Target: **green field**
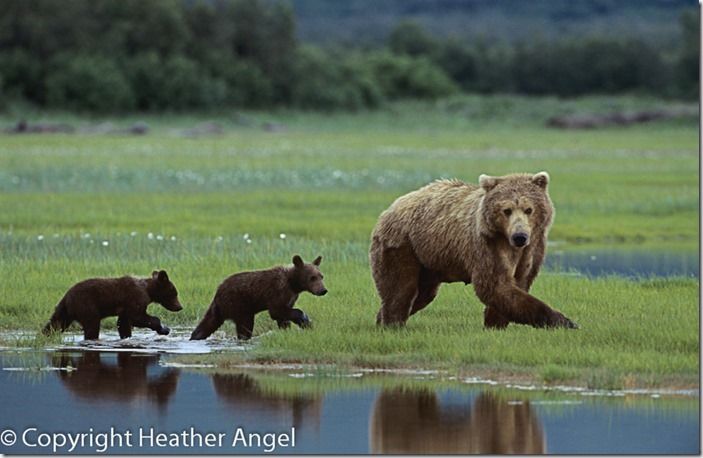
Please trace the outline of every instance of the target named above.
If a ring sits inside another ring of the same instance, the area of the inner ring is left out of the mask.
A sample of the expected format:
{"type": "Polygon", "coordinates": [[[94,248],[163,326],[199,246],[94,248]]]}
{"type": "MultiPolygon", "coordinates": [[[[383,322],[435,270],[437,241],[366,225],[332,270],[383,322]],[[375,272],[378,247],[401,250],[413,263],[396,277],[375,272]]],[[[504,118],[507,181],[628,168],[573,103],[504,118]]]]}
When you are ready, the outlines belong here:
{"type": "MultiPolygon", "coordinates": [[[[513,325],[501,332],[482,330],[482,307],[470,286],[444,285],[436,301],[401,330],[378,330],[374,323],[378,302],[367,264],[368,239],[377,217],[396,197],[439,177],[457,177],[474,183],[479,175],[546,170],[551,174],[550,193],[557,212],[550,240],[562,243],[560,249],[578,249],[587,244],[662,250],[698,251],[698,133],[695,119],[589,131],[561,131],[542,127],[548,115],[570,112],[646,108],[660,104],[657,100],[630,98],[592,98],[574,101],[500,97],[463,97],[436,103],[403,103],[373,113],[236,113],[109,119],[117,128],[142,119],[152,127],[146,136],[89,133],[88,126],[103,121],[60,114],[42,115],[45,121],[67,122],[86,130],[82,134],[2,135],[0,143],[0,329],[39,330],[66,289],[80,279],[93,276],[146,275],[156,267],[167,269],[186,308],[177,315],[152,305],[150,310],[170,325],[194,326],[208,305],[219,282],[233,272],[287,263],[295,252],[309,260],[320,254],[329,294],[323,298],[302,295],[298,304],[315,322],[311,331],[278,331],[265,313],[256,318],[257,344],[244,354],[205,356],[224,366],[247,360],[334,363],[342,365],[434,367],[469,373],[523,374],[548,381],[581,380],[593,386],[698,385],[698,279],[683,278],[634,280],[614,277],[598,279],[543,273],[537,278],[532,292],[580,324],[580,331],[548,331],[513,325]],[[212,118],[225,127],[222,135],[184,137],[182,130],[212,118]],[[268,121],[281,126],[273,133],[261,128],[268,121]]],[[[5,127],[17,120],[17,112],[0,116],[5,127]]],[[[234,339],[234,325],[223,326],[234,339]]],[[[114,327],[114,320],[106,320],[102,328],[114,327]]],[[[30,122],[41,119],[24,111],[30,122]]]]}

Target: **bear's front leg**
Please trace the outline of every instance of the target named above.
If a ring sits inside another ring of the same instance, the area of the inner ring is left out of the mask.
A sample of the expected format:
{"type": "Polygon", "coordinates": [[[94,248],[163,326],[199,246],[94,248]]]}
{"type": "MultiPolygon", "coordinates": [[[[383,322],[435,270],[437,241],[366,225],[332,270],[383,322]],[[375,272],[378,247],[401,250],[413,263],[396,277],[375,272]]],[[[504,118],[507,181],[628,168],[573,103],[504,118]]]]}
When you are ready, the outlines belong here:
{"type": "Polygon", "coordinates": [[[297,325],[302,328],[308,328],[312,327],[311,322],[306,314],[302,310],[293,308],[290,313],[290,320],[297,325]]]}
{"type": "Polygon", "coordinates": [[[151,329],[155,331],[161,335],[167,335],[170,333],[170,329],[166,326],[162,325],[158,317],[148,315],[146,313],[142,315],[137,317],[132,317],[131,321],[134,326],[147,328],[151,329]]]}
{"type": "Polygon", "coordinates": [[[277,320],[277,324],[279,329],[287,329],[291,326],[290,325],[291,322],[287,320],[277,320]]]}
{"type": "Polygon", "coordinates": [[[278,322],[292,322],[302,328],[307,328],[311,326],[311,322],[307,316],[302,310],[293,308],[283,307],[281,308],[274,309],[269,312],[272,319],[278,322]]]}
{"type": "Polygon", "coordinates": [[[576,324],[561,313],[551,308],[546,304],[518,287],[509,279],[490,279],[484,275],[474,275],[474,288],[477,295],[482,302],[512,322],[530,325],[536,327],[562,327],[574,329],[579,328],[576,324]]]}
{"type": "Polygon", "coordinates": [[[126,314],[121,314],[123,315],[119,315],[117,322],[117,326],[120,338],[123,339],[132,337],[132,326],[131,322],[129,318],[126,314]]]}
{"type": "Polygon", "coordinates": [[[487,306],[484,311],[484,328],[502,329],[506,328],[510,322],[508,318],[503,315],[494,307],[487,306]]]}

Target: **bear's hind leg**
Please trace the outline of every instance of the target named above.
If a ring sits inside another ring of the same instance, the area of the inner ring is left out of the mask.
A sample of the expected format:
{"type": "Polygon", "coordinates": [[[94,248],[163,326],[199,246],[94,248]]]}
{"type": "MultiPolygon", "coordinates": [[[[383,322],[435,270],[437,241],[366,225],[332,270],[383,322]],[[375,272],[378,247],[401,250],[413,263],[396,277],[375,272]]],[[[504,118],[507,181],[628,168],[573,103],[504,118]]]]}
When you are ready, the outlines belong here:
{"type": "Polygon", "coordinates": [[[383,247],[380,242],[374,240],[371,250],[370,257],[373,275],[378,293],[381,299],[381,309],[377,316],[377,324],[388,325],[404,325],[410,314],[411,308],[418,294],[418,285],[421,266],[409,245],[396,248],[383,247]]]}
{"type": "Polygon", "coordinates": [[[224,320],[218,311],[215,305],[211,305],[206,312],[204,317],[191,334],[190,340],[203,340],[207,338],[219,328],[224,322],[224,320]]]}
{"type": "Polygon", "coordinates": [[[243,340],[247,340],[251,338],[253,332],[254,322],[254,314],[251,314],[247,316],[239,316],[235,322],[236,326],[238,339],[243,340]]]}
{"type": "Polygon", "coordinates": [[[412,315],[423,309],[433,301],[437,294],[441,282],[437,273],[426,268],[422,268],[419,275],[418,294],[414,301],[409,314],[412,315]]]}
{"type": "Polygon", "coordinates": [[[118,317],[117,326],[120,338],[123,339],[128,338],[132,336],[132,327],[131,322],[126,314],[123,314],[118,317]]]}
{"type": "Polygon", "coordinates": [[[100,318],[90,318],[88,319],[84,319],[81,323],[84,333],[84,340],[96,340],[99,338],[100,322],[100,318]]]}

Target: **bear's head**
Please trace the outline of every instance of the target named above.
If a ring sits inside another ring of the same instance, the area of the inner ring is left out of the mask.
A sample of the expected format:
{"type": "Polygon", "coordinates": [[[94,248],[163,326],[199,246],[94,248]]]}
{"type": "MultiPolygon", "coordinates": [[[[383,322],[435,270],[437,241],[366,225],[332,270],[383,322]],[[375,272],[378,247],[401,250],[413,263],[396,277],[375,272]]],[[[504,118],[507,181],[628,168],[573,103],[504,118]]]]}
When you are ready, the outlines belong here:
{"type": "Polygon", "coordinates": [[[151,277],[148,281],[148,293],[152,301],[160,304],[168,310],[176,312],[182,310],[182,306],[178,300],[178,293],[174,284],[169,279],[167,272],[163,270],[159,271],[153,271],[151,277]]]}
{"type": "Polygon", "coordinates": [[[504,236],[513,247],[520,248],[529,245],[535,237],[546,235],[553,218],[553,207],[547,191],[549,176],[547,172],[540,172],[536,174],[515,174],[498,177],[483,175],[479,176],[479,183],[485,193],[481,201],[479,213],[479,229],[482,234],[489,236],[504,236]]]}
{"type": "Polygon", "coordinates": [[[293,264],[292,281],[298,291],[307,291],[318,296],[323,296],[328,292],[324,285],[323,280],[324,277],[319,268],[322,259],[320,255],[311,263],[305,263],[299,255],[295,255],[292,259],[293,264]]]}

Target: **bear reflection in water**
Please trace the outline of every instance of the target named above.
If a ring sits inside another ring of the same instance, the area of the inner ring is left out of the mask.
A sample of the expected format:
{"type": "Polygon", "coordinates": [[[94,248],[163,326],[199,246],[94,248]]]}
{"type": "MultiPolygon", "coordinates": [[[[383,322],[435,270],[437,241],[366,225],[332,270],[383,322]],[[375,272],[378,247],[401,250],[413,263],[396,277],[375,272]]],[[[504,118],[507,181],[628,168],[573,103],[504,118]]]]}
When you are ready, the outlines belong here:
{"type": "Polygon", "coordinates": [[[491,394],[481,393],[470,403],[444,405],[432,391],[412,391],[396,389],[382,391],[375,402],[370,423],[370,453],[437,454],[469,453],[486,454],[545,454],[545,439],[539,422],[528,403],[512,404],[491,394]]]}
{"type": "Polygon", "coordinates": [[[312,422],[315,429],[319,430],[322,406],[322,396],[298,394],[285,395],[268,392],[252,377],[246,374],[213,374],[212,378],[214,389],[218,397],[228,405],[240,412],[247,411],[255,412],[260,417],[269,417],[283,420],[287,423],[289,418],[291,426],[298,428],[302,427],[304,422],[312,422]]]}
{"type": "Polygon", "coordinates": [[[52,364],[56,367],[71,367],[76,370],[56,372],[60,380],[71,393],[81,399],[103,401],[136,401],[144,399],[152,401],[161,409],[165,407],[176,391],[180,370],[171,368],[161,368],[158,364],[159,357],[155,355],[134,354],[126,352],[108,354],[99,352],[86,351],[80,354],[55,353],[52,358],[52,364]]]}

